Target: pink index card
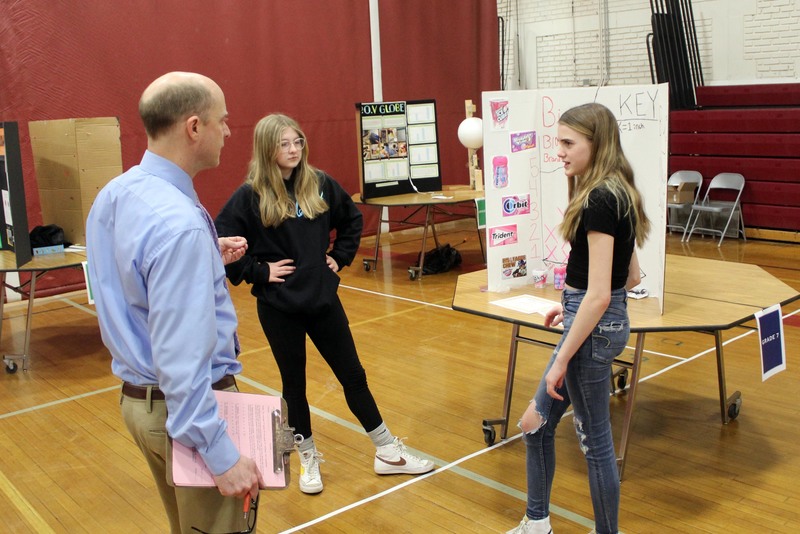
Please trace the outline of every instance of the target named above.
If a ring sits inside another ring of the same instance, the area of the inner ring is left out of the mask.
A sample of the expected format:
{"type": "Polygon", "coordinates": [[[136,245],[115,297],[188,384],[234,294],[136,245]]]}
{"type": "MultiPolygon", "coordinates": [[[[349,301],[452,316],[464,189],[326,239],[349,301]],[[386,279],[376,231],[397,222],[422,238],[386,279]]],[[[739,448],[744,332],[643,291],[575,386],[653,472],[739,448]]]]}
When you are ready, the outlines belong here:
{"type": "MultiPolygon", "coordinates": [[[[287,486],[287,471],[283,465],[283,454],[279,455],[280,463],[278,472],[274,468],[274,459],[275,435],[282,430],[274,428],[273,420],[283,421],[281,397],[228,391],[214,391],[217,398],[220,417],[228,423],[227,432],[242,455],[252,458],[259,468],[267,488],[282,488],[287,486]]],[[[179,486],[215,486],[213,477],[196,449],[187,447],[173,440],[172,468],[174,485],[179,486]]]]}

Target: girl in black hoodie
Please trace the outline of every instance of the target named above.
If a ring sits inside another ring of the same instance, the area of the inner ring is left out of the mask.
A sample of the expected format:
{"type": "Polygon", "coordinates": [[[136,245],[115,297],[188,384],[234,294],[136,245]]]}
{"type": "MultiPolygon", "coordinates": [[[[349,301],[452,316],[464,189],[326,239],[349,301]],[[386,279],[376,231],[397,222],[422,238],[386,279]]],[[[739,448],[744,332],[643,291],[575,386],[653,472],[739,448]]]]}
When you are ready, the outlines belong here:
{"type": "Polygon", "coordinates": [[[258,316],[280,371],[288,413],[288,423],[304,438],[298,447],[301,462],[300,489],[306,493],[320,493],[323,487],[319,466],[321,453],[317,452],[311,430],[310,411],[306,393],[306,334],[311,339],[342,385],[347,404],[376,446],[374,468],[377,474],[420,474],[433,470],[433,462],[412,455],[400,439],[393,436],[384,423],[370,390],[354,344],[347,317],[337,294],[339,279],[337,271],[351,263],[357,252],[363,225],[362,216],[345,190],[328,175],[308,164],[308,142],[298,123],[285,115],[273,114],[262,118],[255,126],[253,152],[247,178],[226,203],[215,222],[220,236],[244,236],[249,248],[243,258],[226,266],[227,276],[235,286],[244,281],[252,285],[251,293],[256,297],[258,316]],[[336,236],[331,246],[330,235],[334,229],[336,236]]]}

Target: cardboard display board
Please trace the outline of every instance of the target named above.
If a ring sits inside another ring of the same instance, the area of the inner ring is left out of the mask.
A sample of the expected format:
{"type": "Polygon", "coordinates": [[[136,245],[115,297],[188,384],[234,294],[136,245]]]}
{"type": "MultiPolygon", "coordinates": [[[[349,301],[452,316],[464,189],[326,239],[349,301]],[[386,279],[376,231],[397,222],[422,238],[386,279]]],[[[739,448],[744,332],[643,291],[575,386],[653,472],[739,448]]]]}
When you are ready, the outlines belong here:
{"type": "Polygon", "coordinates": [[[646,214],[653,225],[648,239],[637,251],[642,270],[641,287],[663,304],[666,218],[666,196],[668,141],[668,85],[656,85],[484,92],[482,99],[484,167],[486,197],[488,289],[492,292],[533,283],[532,274],[536,271],[548,271],[547,283],[553,284],[553,268],[566,263],[570,248],[557,231],[567,205],[567,182],[558,153],[557,121],[563,111],[583,103],[598,102],[609,108],[619,123],[622,147],[634,170],[636,185],[643,196],[646,214]]]}
{"type": "Polygon", "coordinates": [[[97,194],[104,185],[122,172],[119,120],[115,117],[99,117],[36,121],[28,123],[44,224],[54,224],[63,228],[66,240],[72,244],[85,245],[85,226],[88,213],[97,194]]]}
{"type": "Polygon", "coordinates": [[[357,103],[356,119],[358,132],[359,146],[361,196],[365,199],[425,191],[441,191],[436,104],[434,100],[410,101],[366,103],[357,103]]]}
{"type": "Polygon", "coordinates": [[[3,147],[2,162],[0,166],[0,193],[2,197],[3,208],[0,214],[0,242],[2,250],[9,250],[15,253],[17,266],[21,266],[30,261],[32,254],[29,235],[19,139],[18,126],[17,122],[2,122],[3,147]]]}

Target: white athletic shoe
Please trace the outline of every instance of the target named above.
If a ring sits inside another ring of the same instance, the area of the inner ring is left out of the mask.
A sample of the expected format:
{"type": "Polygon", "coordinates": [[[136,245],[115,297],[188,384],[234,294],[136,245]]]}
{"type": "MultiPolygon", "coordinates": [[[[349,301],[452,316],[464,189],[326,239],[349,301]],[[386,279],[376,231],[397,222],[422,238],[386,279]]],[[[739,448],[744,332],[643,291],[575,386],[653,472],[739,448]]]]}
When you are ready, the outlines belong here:
{"type": "Polygon", "coordinates": [[[549,523],[549,517],[543,520],[535,521],[530,519],[526,516],[524,516],[520,523],[513,529],[506,532],[506,534],[552,534],[553,532],[549,523]]]}
{"type": "Polygon", "coordinates": [[[381,475],[394,474],[422,474],[433,470],[435,466],[433,462],[413,455],[409,452],[401,439],[395,437],[392,443],[384,446],[378,447],[374,461],[374,469],[376,473],[381,475]]]}
{"type": "Polygon", "coordinates": [[[299,453],[300,459],[300,469],[299,486],[301,491],[307,494],[315,494],[319,493],[323,490],[323,486],[319,464],[325,461],[321,459],[322,454],[314,448],[307,451],[299,453]]]}

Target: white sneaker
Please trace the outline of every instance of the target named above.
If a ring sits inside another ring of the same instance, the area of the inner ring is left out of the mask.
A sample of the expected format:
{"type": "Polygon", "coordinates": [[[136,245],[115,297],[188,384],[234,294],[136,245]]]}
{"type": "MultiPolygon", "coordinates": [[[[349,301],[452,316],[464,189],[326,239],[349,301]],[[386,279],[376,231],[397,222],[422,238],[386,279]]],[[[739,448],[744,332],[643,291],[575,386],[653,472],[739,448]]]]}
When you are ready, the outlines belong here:
{"type": "Polygon", "coordinates": [[[384,446],[378,447],[374,461],[374,469],[376,473],[381,475],[394,474],[421,474],[426,473],[434,469],[434,462],[413,455],[409,452],[401,439],[395,437],[392,443],[384,446]]]}
{"type": "Polygon", "coordinates": [[[552,534],[553,532],[549,523],[549,517],[541,520],[531,520],[525,515],[518,526],[506,532],[506,534],[552,534]]]}
{"type": "Polygon", "coordinates": [[[319,464],[325,461],[321,459],[322,455],[314,448],[307,451],[299,453],[300,459],[300,469],[299,486],[301,491],[307,494],[315,494],[319,493],[323,490],[323,486],[319,464]]]}

